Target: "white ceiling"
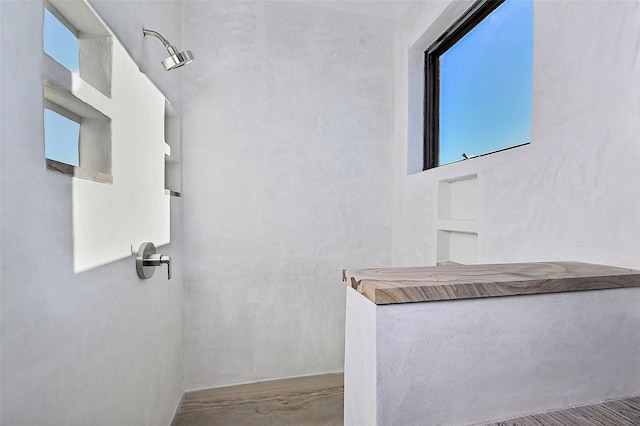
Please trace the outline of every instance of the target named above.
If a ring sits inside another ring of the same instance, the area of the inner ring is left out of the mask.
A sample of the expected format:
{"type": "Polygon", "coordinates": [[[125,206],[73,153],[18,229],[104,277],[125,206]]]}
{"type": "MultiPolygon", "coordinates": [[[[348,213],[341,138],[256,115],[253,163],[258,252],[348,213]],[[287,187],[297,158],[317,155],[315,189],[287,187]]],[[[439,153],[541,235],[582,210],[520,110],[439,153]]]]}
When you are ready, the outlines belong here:
{"type": "Polygon", "coordinates": [[[314,4],[319,6],[338,10],[342,10],[357,13],[377,16],[387,18],[393,20],[399,16],[411,2],[404,0],[323,0],[313,1],[314,4]]]}

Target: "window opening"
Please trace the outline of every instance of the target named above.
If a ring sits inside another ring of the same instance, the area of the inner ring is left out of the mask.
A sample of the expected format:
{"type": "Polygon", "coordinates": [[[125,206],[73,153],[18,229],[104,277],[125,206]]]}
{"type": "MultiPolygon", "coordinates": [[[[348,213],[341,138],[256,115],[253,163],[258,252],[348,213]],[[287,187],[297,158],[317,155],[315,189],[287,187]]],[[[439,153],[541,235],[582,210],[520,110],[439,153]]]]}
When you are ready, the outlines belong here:
{"type": "Polygon", "coordinates": [[[523,145],[530,142],[533,50],[533,2],[529,0],[478,1],[468,13],[446,31],[440,39],[425,52],[425,148],[424,169],[430,168],[523,145]]]}
{"type": "Polygon", "coordinates": [[[63,23],[64,18],[55,15],[47,8],[45,8],[44,23],[44,51],[59,63],[72,72],[79,72],[79,60],[80,56],[79,49],[79,43],[77,35],[67,24],[63,23]]]}
{"type": "Polygon", "coordinates": [[[104,183],[112,183],[111,168],[111,119],[101,111],[108,105],[111,92],[112,42],[109,32],[98,20],[86,2],[76,1],[48,0],[44,2],[43,39],[43,55],[46,70],[43,78],[44,112],[44,141],[46,169],[81,178],[104,183]]]}
{"type": "Polygon", "coordinates": [[[48,108],[44,108],[45,137],[45,157],[52,160],[79,167],[79,148],[80,126],[78,118],[70,119],[74,114],[66,112],[64,116],[48,108]]]}

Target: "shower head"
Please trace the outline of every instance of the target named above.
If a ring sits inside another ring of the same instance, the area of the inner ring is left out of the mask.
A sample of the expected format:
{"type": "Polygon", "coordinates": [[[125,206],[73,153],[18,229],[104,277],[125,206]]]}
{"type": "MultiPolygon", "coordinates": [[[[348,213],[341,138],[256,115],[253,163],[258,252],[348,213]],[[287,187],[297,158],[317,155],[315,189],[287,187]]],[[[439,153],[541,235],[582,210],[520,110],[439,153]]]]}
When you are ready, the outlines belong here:
{"type": "Polygon", "coordinates": [[[144,36],[149,35],[156,37],[162,42],[169,53],[171,55],[161,62],[167,71],[175,69],[185,65],[193,61],[193,54],[189,50],[178,52],[178,49],[167,40],[159,33],[155,31],[142,28],[144,36]]]}
{"type": "Polygon", "coordinates": [[[181,52],[176,52],[175,46],[170,46],[166,49],[168,49],[170,56],[163,60],[162,63],[166,70],[172,70],[183,66],[193,61],[194,58],[192,53],[189,50],[181,52]]]}

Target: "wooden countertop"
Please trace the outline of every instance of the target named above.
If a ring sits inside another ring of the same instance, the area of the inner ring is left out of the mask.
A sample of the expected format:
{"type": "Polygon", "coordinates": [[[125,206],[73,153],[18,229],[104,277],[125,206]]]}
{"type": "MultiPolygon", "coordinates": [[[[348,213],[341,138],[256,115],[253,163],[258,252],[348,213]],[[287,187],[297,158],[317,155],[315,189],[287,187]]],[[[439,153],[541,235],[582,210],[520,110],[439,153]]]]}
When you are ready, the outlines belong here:
{"type": "Polygon", "coordinates": [[[564,261],[558,262],[436,266],[399,268],[378,268],[343,271],[343,281],[376,304],[409,303],[506,296],[539,294],[632,287],[640,287],[640,270],[636,270],[602,265],[564,261]]]}

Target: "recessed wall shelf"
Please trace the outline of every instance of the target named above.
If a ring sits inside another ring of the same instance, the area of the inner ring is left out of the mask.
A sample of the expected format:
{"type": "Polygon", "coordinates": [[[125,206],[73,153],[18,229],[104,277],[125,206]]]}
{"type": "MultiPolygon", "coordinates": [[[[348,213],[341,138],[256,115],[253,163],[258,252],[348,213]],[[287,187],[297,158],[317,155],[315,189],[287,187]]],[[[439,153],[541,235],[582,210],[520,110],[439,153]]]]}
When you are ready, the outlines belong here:
{"type": "Polygon", "coordinates": [[[181,140],[180,135],[181,131],[180,126],[180,118],[169,102],[166,100],[165,105],[164,128],[165,142],[167,146],[167,151],[165,155],[165,190],[169,195],[181,197],[181,171],[180,156],[181,140]]]}
{"type": "Polygon", "coordinates": [[[437,264],[455,263],[464,264],[474,264],[478,262],[477,248],[478,240],[477,220],[478,214],[478,182],[477,175],[471,175],[442,181],[438,183],[438,207],[437,230],[437,264]]]}

